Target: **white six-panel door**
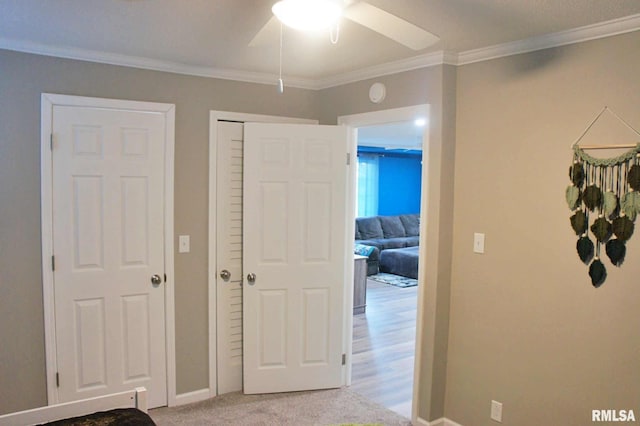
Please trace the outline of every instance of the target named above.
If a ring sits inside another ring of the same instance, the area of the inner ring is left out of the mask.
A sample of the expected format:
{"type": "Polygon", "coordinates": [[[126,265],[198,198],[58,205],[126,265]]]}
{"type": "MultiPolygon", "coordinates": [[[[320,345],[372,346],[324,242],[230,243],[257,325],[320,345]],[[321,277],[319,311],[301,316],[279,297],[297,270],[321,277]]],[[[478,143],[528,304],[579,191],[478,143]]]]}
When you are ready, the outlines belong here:
{"type": "Polygon", "coordinates": [[[165,331],[164,248],[164,171],[165,123],[163,114],[155,113],[81,107],[55,106],[53,112],[52,182],[53,206],[53,231],[56,357],[59,377],[58,400],[62,402],[103,395],[143,386],[149,390],[149,407],[167,405],[167,393],[165,331]],[[151,277],[157,274],[161,281],[152,285],[151,277]]]}
{"type": "Polygon", "coordinates": [[[345,234],[346,221],[347,127],[245,123],[244,136],[244,251],[243,272],[245,276],[243,292],[244,346],[244,393],[262,393],[340,387],[341,379],[344,307],[345,262],[352,257],[346,253],[345,234]],[[255,274],[255,280],[247,279],[248,274],[255,274]]]}

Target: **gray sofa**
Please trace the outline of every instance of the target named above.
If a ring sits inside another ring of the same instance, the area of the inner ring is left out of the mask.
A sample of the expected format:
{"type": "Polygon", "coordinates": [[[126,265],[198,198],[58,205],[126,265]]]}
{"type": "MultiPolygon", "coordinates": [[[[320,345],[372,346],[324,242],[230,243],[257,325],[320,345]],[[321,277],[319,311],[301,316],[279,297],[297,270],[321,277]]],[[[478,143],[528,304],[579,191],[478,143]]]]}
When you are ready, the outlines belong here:
{"type": "Polygon", "coordinates": [[[367,275],[377,274],[379,271],[380,252],[389,249],[395,249],[407,247],[419,246],[419,238],[420,218],[419,214],[405,214],[407,215],[389,216],[377,216],[356,218],[355,229],[355,244],[374,247],[374,249],[368,257],[367,268],[367,275]]]}

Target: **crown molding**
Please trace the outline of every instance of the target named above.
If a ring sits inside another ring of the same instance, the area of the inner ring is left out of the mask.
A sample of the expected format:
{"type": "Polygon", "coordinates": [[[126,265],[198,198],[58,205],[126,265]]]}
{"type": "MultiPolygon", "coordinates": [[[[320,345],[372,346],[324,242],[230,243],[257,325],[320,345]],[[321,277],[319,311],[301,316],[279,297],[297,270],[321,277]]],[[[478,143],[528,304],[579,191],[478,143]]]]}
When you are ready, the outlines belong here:
{"type": "Polygon", "coordinates": [[[457,65],[464,65],[519,54],[593,40],[640,30],[640,13],[621,18],[585,26],[569,30],[533,37],[526,39],[486,47],[462,52],[458,54],[457,65]]]}
{"type": "MultiPolygon", "coordinates": [[[[320,90],[364,80],[422,68],[446,64],[457,66],[581,42],[617,35],[640,30],[640,13],[621,18],[564,31],[457,53],[444,51],[433,52],[318,79],[289,77],[285,77],[285,86],[313,90],[320,90]]],[[[275,74],[196,66],[175,62],[69,47],[52,46],[39,43],[0,38],[0,49],[71,59],[196,76],[260,84],[275,85],[279,78],[275,74]]]]}
{"type": "MultiPolygon", "coordinates": [[[[254,72],[230,69],[194,66],[176,62],[159,60],[148,58],[70,47],[55,46],[25,41],[9,39],[0,37],[0,49],[16,51],[54,57],[115,65],[203,77],[238,81],[251,83],[275,85],[278,79],[276,74],[254,72]]],[[[374,66],[321,79],[309,79],[284,76],[285,86],[313,90],[319,90],[366,79],[442,64],[446,60],[455,65],[455,54],[447,53],[440,51],[374,66]]]]}
{"type": "Polygon", "coordinates": [[[364,80],[398,73],[432,66],[441,65],[444,63],[454,64],[457,60],[457,55],[449,52],[439,51],[377,65],[317,80],[316,89],[319,90],[364,80]]]}
{"type": "MultiPolygon", "coordinates": [[[[117,54],[108,52],[69,47],[52,46],[38,43],[0,38],[0,49],[10,50],[47,56],[93,62],[114,65],[160,71],[201,77],[231,80],[251,83],[277,85],[278,76],[274,74],[227,69],[222,69],[189,65],[177,62],[159,60],[142,57],[117,54]]],[[[296,78],[286,78],[286,86],[307,89],[314,89],[316,85],[316,80],[296,78]]]]}

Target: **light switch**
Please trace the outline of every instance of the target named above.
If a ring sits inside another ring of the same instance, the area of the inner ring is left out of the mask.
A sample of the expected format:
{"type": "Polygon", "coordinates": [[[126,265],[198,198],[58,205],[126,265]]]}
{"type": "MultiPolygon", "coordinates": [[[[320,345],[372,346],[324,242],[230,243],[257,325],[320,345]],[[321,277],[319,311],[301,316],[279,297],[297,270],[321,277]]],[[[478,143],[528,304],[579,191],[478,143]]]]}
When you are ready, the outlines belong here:
{"type": "Polygon", "coordinates": [[[188,235],[180,235],[179,238],[179,253],[189,253],[190,251],[190,236],[188,235]]]}
{"type": "Polygon", "coordinates": [[[480,254],[484,253],[485,239],[485,234],[481,233],[474,233],[474,236],[473,251],[480,254]]]}

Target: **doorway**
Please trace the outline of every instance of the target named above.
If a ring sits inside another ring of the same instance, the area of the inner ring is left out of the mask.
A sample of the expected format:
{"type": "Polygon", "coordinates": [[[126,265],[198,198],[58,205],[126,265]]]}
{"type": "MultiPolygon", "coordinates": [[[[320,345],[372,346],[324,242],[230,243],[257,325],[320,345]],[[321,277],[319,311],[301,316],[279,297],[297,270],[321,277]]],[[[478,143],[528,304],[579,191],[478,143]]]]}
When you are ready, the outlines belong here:
{"type": "MultiPolygon", "coordinates": [[[[353,318],[354,328],[353,345],[348,349],[347,384],[367,397],[409,418],[415,416],[414,409],[418,386],[416,382],[418,361],[420,357],[420,347],[416,341],[417,318],[421,317],[422,307],[418,302],[424,289],[421,277],[418,272],[418,286],[411,288],[398,288],[368,280],[371,284],[368,289],[367,313],[353,318]],[[396,320],[401,324],[397,330],[390,330],[388,326],[389,315],[393,315],[393,309],[389,307],[388,297],[395,297],[400,309],[404,311],[396,320]],[[396,340],[384,341],[385,333],[396,340]],[[386,324],[376,323],[375,314],[386,324]],[[396,395],[392,395],[383,389],[393,389],[396,395]],[[392,345],[399,345],[400,351],[394,351],[392,345]],[[380,327],[378,336],[375,332],[375,327],[380,327]],[[388,371],[397,369],[398,374],[388,371]],[[396,392],[397,387],[405,388],[396,392]],[[375,351],[376,347],[380,352],[376,355],[375,351]],[[381,375],[383,371],[387,372],[386,376],[381,375]]],[[[388,139],[391,135],[384,135],[385,131],[401,133],[401,123],[421,126],[416,130],[406,126],[404,131],[411,129],[404,139],[399,138],[395,145],[402,150],[428,147],[428,129],[429,105],[419,105],[418,106],[339,117],[338,122],[353,128],[352,145],[351,149],[354,156],[357,152],[361,133],[367,134],[372,129],[388,139]],[[415,119],[425,120],[420,122],[415,119]]],[[[380,213],[394,213],[386,210],[381,211],[371,210],[369,206],[362,206],[358,203],[371,203],[371,198],[376,202],[378,197],[361,197],[357,193],[357,177],[354,172],[352,180],[354,211],[372,215],[380,213]]],[[[423,259],[426,225],[422,220],[419,226],[420,232],[419,261],[423,259]]],[[[420,200],[424,199],[427,172],[426,167],[421,170],[420,200]]],[[[384,153],[386,147],[379,141],[367,143],[377,145],[384,153]]],[[[369,135],[369,139],[375,139],[375,132],[369,135]]],[[[424,208],[424,201],[420,201],[420,210],[424,208]]],[[[427,163],[427,157],[422,162],[427,163]]]]}
{"type": "Polygon", "coordinates": [[[243,193],[244,123],[266,123],[317,124],[317,120],[304,119],[220,111],[210,111],[210,133],[209,226],[209,390],[209,396],[243,390],[242,372],[243,368],[242,304],[243,258],[242,229],[243,205],[242,201],[243,193]]]}
{"type": "Polygon", "coordinates": [[[417,300],[418,240],[422,167],[422,135],[426,120],[422,119],[357,128],[357,144],[356,227],[362,226],[366,229],[379,219],[385,239],[373,241],[356,230],[356,242],[359,248],[377,247],[367,260],[366,305],[363,312],[354,315],[351,389],[372,400],[406,417],[411,417],[417,300]],[[403,261],[393,261],[395,255],[404,255],[403,261]]]}
{"type": "Polygon", "coordinates": [[[173,193],[174,105],[47,94],[42,94],[42,171],[41,175],[43,236],[42,243],[47,391],[50,404],[94,397],[145,386],[148,390],[150,408],[175,403],[175,363],[173,301],[173,193]]]}
{"type": "MultiPolygon", "coordinates": [[[[210,395],[214,396],[220,392],[217,374],[218,369],[216,364],[219,351],[216,340],[217,332],[221,326],[216,320],[216,307],[221,305],[217,297],[217,283],[219,272],[216,267],[216,203],[218,198],[216,192],[216,166],[217,125],[218,121],[268,121],[269,117],[238,113],[218,112],[211,111],[210,119],[210,194],[209,259],[210,268],[209,275],[210,334],[210,395]]],[[[354,128],[370,125],[390,123],[411,120],[417,115],[428,117],[429,105],[419,105],[411,107],[340,117],[338,123],[354,128]]],[[[347,385],[351,384],[352,335],[345,335],[344,345],[346,358],[343,382],[347,385]]],[[[416,367],[414,377],[419,375],[420,357],[420,331],[417,331],[418,338],[415,351],[416,367]]],[[[419,300],[417,308],[417,317],[421,316],[424,286],[418,286],[419,300]]],[[[352,183],[349,196],[353,203],[355,175],[355,167],[351,167],[349,179],[352,183]]],[[[353,330],[353,315],[345,315],[345,330],[353,330]]],[[[419,387],[414,379],[413,392],[413,415],[416,416],[416,395],[419,387]]],[[[355,144],[356,139],[352,138],[353,145],[350,149],[350,158],[355,158],[356,153],[355,144]]],[[[426,148],[429,133],[425,130],[422,135],[426,148]]],[[[421,246],[424,247],[425,233],[421,232],[421,246]]],[[[278,119],[285,123],[285,118],[279,117],[271,117],[278,119]]],[[[426,182],[426,171],[421,181],[426,182]]],[[[424,230],[424,220],[419,227],[424,230]]],[[[345,306],[345,310],[351,310],[350,306],[345,306]]],[[[434,225],[439,224],[435,218],[434,225]]],[[[354,234],[352,228],[349,234],[354,234]]],[[[420,321],[417,328],[420,329],[420,321]]],[[[242,384],[237,385],[240,389],[242,384]]]]}

